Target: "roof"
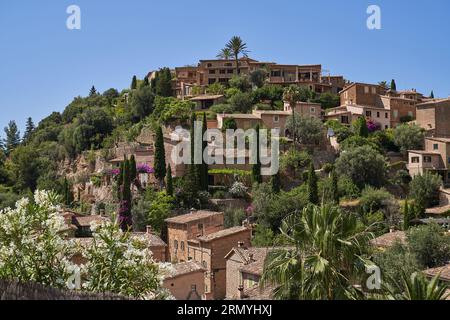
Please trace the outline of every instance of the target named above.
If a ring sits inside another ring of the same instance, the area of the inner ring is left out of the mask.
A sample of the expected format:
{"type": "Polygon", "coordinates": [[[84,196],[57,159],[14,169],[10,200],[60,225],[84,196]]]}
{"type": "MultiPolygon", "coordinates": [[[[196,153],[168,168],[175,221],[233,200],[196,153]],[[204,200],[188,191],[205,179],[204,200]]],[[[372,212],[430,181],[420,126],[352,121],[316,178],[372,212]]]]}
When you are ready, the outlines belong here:
{"type": "Polygon", "coordinates": [[[402,243],[406,241],[406,233],[403,231],[395,231],[397,232],[393,232],[385,234],[381,236],[370,241],[371,244],[376,247],[382,248],[386,248],[390,247],[396,243],[396,242],[400,242],[402,243]]]}
{"type": "Polygon", "coordinates": [[[180,276],[185,275],[196,272],[204,272],[205,270],[201,264],[195,261],[187,261],[189,262],[185,262],[171,265],[170,268],[164,269],[163,273],[165,273],[163,277],[165,278],[163,279],[171,279],[180,276]]]}
{"type": "Polygon", "coordinates": [[[73,219],[73,224],[80,227],[90,227],[90,226],[92,222],[96,222],[101,223],[105,221],[109,221],[109,219],[105,217],[98,215],[90,215],[88,216],[74,216],[73,219]]]}
{"type": "Polygon", "coordinates": [[[424,271],[424,274],[430,277],[434,277],[438,275],[440,275],[440,279],[447,282],[450,282],[450,264],[447,264],[447,265],[440,267],[429,269],[424,271]]]}
{"type": "Polygon", "coordinates": [[[165,220],[167,223],[172,223],[183,224],[193,222],[199,220],[205,219],[211,217],[220,215],[224,215],[223,214],[222,212],[217,212],[200,210],[188,214],[180,215],[175,217],[169,218],[165,220]]]}
{"type": "Polygon", "coordinates": [[[226,229],[197,238],[196,240],[199,241],[204,242],[208,242],[216,240],[222,238],[239,233],[251,230],[246,227],[242,226],[237,226],[239,227],[235,227],[226,229]]]}
{"type": "Polygon", "coordinates": [[[424,139],[428,140],[441,142],[446,143],[450,143],[450,138],[438,137],[427,137],[424,139]]]}
{"type": "Polygon", "coordinates": [[[260,118],[252,114],[217,114],[218,117],[227,118],[244,119],[249,119],[260,120],[260,118]]]}
{"type": "Polygon", "coordinates": [[[383,87],[377,84],[371,84],[358,82],[354,82],[344,88],[339,93],[345,92],[346,91],[356,85],[373,86],[381,87],[381,88],[383,87]]]}
{"type": "Polygon", "coordinates": [[[287,116],[291,116],[292,114],[293,113],[289,111],[285,111],[269,110],[254,110],[253,112],[257,113],[258,114],[263,116],[264,115],[276,115],[287,116]]]}
{"type": "Polygon", "coordinates": [[[425,155],[440,155],[439,153],[435,152],[426,151],[422,150],[408,150],[409,153],[413,153],[425,155]]]}
{"type": "Polygon", "coordinates": [[[254,286],[254,287],[244,290],[243,295],[243,300],[273,300],[273,297],[274,287],[270,285],[266,286],[262,288],[261,289],[259,285],[254,286]]]}
{"type": "Polygon", "coordinates": [[[201,96],[197,96],[190,99],[192,101],[197,101],[210,100],[214,100],[219,99],[224,97],[224,95],[199,95],[201,96]]]}
{"type": "Polygon", "coordinates": [[[133,232],[130,237],[146,239],[149,243],[150,248],[151,247],[162,246],[167,246],[166,244],[160,237],[153,233],[143,232],[133,232]]]}
{"type": "Polygon", "coordinates": [[[423,107],[431,105],[438,104],[445,102],[450,102],[450,98],[447,98],[443,99],[436,99],[429,101],[427,101],[423,103],[417,104],[417,108],[418,106],[419,108],[423,106],[423,107]]]}

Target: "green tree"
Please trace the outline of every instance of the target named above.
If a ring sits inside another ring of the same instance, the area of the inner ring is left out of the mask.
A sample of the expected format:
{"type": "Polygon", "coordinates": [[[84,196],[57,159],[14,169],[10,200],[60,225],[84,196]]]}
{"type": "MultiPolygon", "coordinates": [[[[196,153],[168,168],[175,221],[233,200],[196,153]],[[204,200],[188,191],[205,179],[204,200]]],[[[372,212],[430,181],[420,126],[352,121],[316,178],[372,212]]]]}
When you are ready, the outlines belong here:
{"type": "Polygon", "coordinates": [[[402,124],[394,129],[394,143],[399,147],[401,151],[405,153],[409,150],[421,150],[425,136],[425,132],[424,129],[416,125],[402,124]]]}
{"type": "Polygon", "coordinates": [[[407,231],[410,227],[410,223],[412,219],[412,216],[410,212],[409,207],[408,199],[406,199],[404,203],[403,214],[403,230],[407,231]]]}
{"type": "Polygon", "coordinates": [[[71,183],[70,183],[66,177],[64,178],[63,191],[63,204],[69,207],[71,206],[74,200],[71,183]]]}
{"type": "Polygon", "coordinates": [[[147,75],[145,78],[144,76],[144,79],[141,85],[141,87],[146,87],[150,85],[149,80],[147,75]]]}
{"type": "Polygon", "coordinates": [[[369,135],[369,131],[367,125],[367,123],[365,117],[361,117],[357,119],[354,124],[354,130],[355,134],[361,137],[367,138],[369,135]]]}
{"type": "Polygon", "coordinates": [[[334,300],[345,299],[352,290],[350,279],[362,274],[367,263],[363,260],[370,235],[366,232],[358,232],[355,216],[343,212],[338,208],[326,205],[322,207],[310,205],[299,214],[292,214],[284,220],[281,229],[282,233],[292,248],[271,251],[266,260],[260,286],[275,285],[275,299],[302,300],[334,300]]]}
{"type": "Polygon", "coordinates": [[[137,89],[137,78],[135,74],[132,79],[131,86],[130,85],[131,90],[133,90],[137,89]]]}
{"type": "Polygon", "coordinates": [[[279,193],[281,190],[281,178],[279,170],[277,173],[272,176],[271,181],[272,191],[275,193],[279,193]]]}
{"type": "Polygon", "coordinates": [[[369,146],[363,146],[352,149],[341,154],[341,155],[336,162],[336,168],[338,175],[347,175],[353,182],[356,185],[362,190],[367,185],[378,187],[382,186],[386,178],[387,170],[387,164],[385,157],[369,146]]]}
{"type": "Polygon", "coordinates": [[[320,96],[312,101],[322,104],[321,105],[322,109],[328,109],[338,107],[340,104],[340,96],[332,93],[327,92],[320,94],[320,96]]]}
{"type": "Polygon", "coordinates": [[[157,75],[155,81],[156,82],[155,87],[155,91],[156,95],[162,96],[165,97],[170,97],[173,95],[172,82],[172,76],[171,72],[169,68],[161,68],[157,73],[157,75]]]}
{"type": "Polygon", "coordinates": [[[251,72],[249,77],[252,84],[258,88],[262,88],[264,86],[267,76],[267,71],[263,69],[258,69],[252,72],[251,72]]]}
{"type": "Polygon", "coordinates": [[[259,134],[260,128],[258,124],[255,129],[256,133],[256,135],[254,139],[254,143],[256,144],[256,161],[257,162],[252,165],[252,179],[253,183],[261,183],[262,181],[261,171],[260,152],[260,144],[259,146],[260,141],[259,134]]]}
{"type": "Polygon", "coordinates": [[[174,190],[172,174],[171,166],[169,164],[167,168],[166,181],[166,191],[169,196],[173,196],[174,194],[174,190]]]}
{"type": "Polygon", "coordinates": [[[154,96],[150,87],[142,87],[132,92],[131,99],[130,98],[131,113],[132,117],[135,122],[143,120],[146,117],[151,114],[154,109],[154,96]]]}
{"type": "Polygon", "coordinates": [[[335,171],[334,167],[330,174],[331,183],[330,186],[330,190],[331,198],[333,202],[335,205],[339,205],[340,201],[340,197],[338,187],[338,177],[336,173],[336,169],[335,171]]]}
{"type": "Polygon", "coordinates": [[[240,74],[239,61],[239,55],[243,54],[243,56],[247,57],[249,51],[247,49],[247,44],[238,36],[233,36],[230,40],[226,45],[225,48],[229,50],[234,57],[236,66],[236,74],[238,75],[240,74]]]}
{"type": "Polygon", "coordinates": [[[133,182],[136,180],[137,176],[137,166],[136,162],[135,157],[134,155],[131,155],[130,160],[130,181],[133,182]]]}
{"type": "Polygon", "coordinates": [[[25,142],[29,142],[29,139],[30,141],[32,135],[35,130],[35,126],[31,117],[30,116],[27,120],[25,132],[23,136],[23,141],[25,142]]]}
{"type": "Polygon", "coordinates": [[[130,161],[127,159],[125,159],[123,167],[123,183],[121,187],[122,194],[120,206],[119,211],[119,220],[120,226],[123,231],[129,231],[132,226],[132,214],[131,216],[132,208],[132,201],[131,186],[130,165],[130,161]]]}
{"type": "Polygon", "coordinates": [[[230,49],[228,48],[224,48],[222,49],[221,49],[219,53],[218,53],[216,57],[219,59],[228,60],[232,57],[232,53],[230,49]]]}
{"type": "Polygon", "coordinates": [[[432,90],[430,94],[430,98],[433,99],[435,98],[434,91],[432,90]]]}
{"type": "Polygon", "coordinates": [[[324,136],[324,128],[323,124],[321,120],[313,117],[308,117],[296,116],[295,114],[287,119],[286,127],[291,133],[296,142],[304,144],[319,144],[322,140],[324,136]]]}
{"type": "Polygon", "coordinates": [[[164,139],[162,130],[161,126],[159,126],[156,132],[155,147],[155,159],[154,166],[155,172],[155,176],[162,184],[162,182],[166,175],[166,165],[165,152],[164,139]]]}
{"type": "MultiPolygon", "coordinates": [[[[209,184],[208,177],[208,165],[205,160],[203,156],[202,159],[202,163],[200,167],[200,190],[205,191],[209,190],[208,189],[209,184]]],[[[203,113],[202,128],[202,137],[205,137],[207,130],[207,122],[206,113],[203,113]]],[[[208,149],[208,143],[202,139],[202,156],[204,151],[208,149]]]]}
{"type": "Polygon", "coordinates": [[[414,199],[416,204],[420,207],[424,209],[434,206],[439,204],[439,191],[442,184],[442,178],[438,175],[426,171],[423,175],[418,175],[414,177],[410,184],[410,196],[414,199]]]}
{"type": "Polygon", "coordinates": [[[446,293],[448,286],[445,284],[441,284],[439,280],[439,275],[430,280],[426,279],[424,275],[417,272],[408,276],[407,274],[403,274],[400,286],[399,284],[394,284],[394,289],[389,288],[390,296],[396,300],[417,300],[421,301],[434,300],[446,300],[449,295],[450,294],[446,293]]]}
{"type": "Polygon", "coordinates": [[[97,95],[97,91],[95,87],[96,86],[92,86],[90,90],[89,97],[93,97],[97,95]]]}
{"type": "Polygon", "coordinates": [[[397,90],[396,83],[394,79],[391,80],[390,89],[394,91],[395,91],[397,90]]]}
{"type": "Polygon", "coordinates": [[[20,145],[20,132],[15,121],[10,121],[7,127],[3,128],[6,135],[6,139],[4,140],[5,146],[5,151],[6,155],[10,155],[11,152],[20,145]]]}
{"type": "Polygon", "coordinates": [[[313,163],[312,164],[311,162],[310,167],[308,174],[308,196],[309,202],[316,205],[319,204],[318,189],[318,179],[316,174],[315,171],[313,163]]]}

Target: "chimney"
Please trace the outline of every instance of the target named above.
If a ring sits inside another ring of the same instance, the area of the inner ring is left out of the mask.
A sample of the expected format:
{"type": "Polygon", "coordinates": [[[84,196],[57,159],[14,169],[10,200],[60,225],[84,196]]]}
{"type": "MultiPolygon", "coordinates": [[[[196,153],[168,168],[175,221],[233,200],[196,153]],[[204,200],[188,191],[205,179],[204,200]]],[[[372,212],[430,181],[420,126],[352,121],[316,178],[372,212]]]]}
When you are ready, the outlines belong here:
{"type": "Polygon", "coordinates": [[[152,227],[149,225],[147,225],[146,228],[146,233],[148,234],[152,234],[152,227]]]}
{"type": "Polygon", "coordinates": [[[239,299],[239,300],[243,300],[244,296],[244,287],[243,285],[239,285],[238,289],[239,293],[238,295],[239,299]]]}
{"type": "Polygon", "coordinates": [[[254,259],[254,255],[255,254],[251,253],[250,252],[249,257],[250,262],[254,262],[255,260],[254,259]]]}

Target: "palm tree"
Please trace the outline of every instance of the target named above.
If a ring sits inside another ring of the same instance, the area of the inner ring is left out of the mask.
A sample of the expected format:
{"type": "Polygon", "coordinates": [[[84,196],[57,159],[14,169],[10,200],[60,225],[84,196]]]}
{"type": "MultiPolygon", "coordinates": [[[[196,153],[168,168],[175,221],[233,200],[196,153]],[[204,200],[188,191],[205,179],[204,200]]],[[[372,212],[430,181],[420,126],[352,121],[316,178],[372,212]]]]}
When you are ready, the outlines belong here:
{"type": "Polygon", "coordinates": [[[403,274],[402,279],[402,284],[400,285],[394,282],[393,286],[388,284],[387,289],[389,298],[397,300],[445,300],[450,296],[446,292],[448,287],[444,284],[440,285],[439,280],[440,275],[435,276],[432,280],[427,280],[423,274],[418,273],[414,273],[410,276],[403,274]]]}
{"type": "Polygon", "coordinates": [[[288,102],[292,111],[293,123],[293,129],[292,131],[294,143],[295,143],[296,139],[296,132],[295,113],[295,109],[296,105],[301,99],[301,94],[300,89],[297,85],[292,85],[284,89],[283,96],[283,100],[288,102]]]}
{"type": "Polygon", "coordinates": [[[238,64],[239,55],[241,54],[246,57],[247,57],[249,52],[247,49],[247,44],[238,36],[233,36],[230,41],[226,44],[225,49],[228,49],[234,57],[235,58],[236,66],[236,71],[238,75],[239,73],[239,62],[238,64]]]}
{"type": "Polygon", "coordinates": [[[231,58],[232,54],[231,50],[228,48],[223,48],[225,49],[221,49],[221,50],[217,55],[216,57],[219,59],[228,60],[231,58]]]}
{"type": "Polygon", "coordinates": [[[344,213],[337,207],[326,205],[321,207],[310,205],[301,211],[288,216],[283,222],[281,229],[282,235],[292,244],[292,248],[271,251],[266,261],[261,282],[261,286],[271,285],[275,286],[274,295],[276,299],[305,300],[331,300],[348,298],[353,295],[355,291],[351,285],[355,277],[362,274],[365,266],[370,263],[362,257],[366,252],[368,242],[372,236],[368,231],[358,232],[357,218],[353,215],[344,213]]]}

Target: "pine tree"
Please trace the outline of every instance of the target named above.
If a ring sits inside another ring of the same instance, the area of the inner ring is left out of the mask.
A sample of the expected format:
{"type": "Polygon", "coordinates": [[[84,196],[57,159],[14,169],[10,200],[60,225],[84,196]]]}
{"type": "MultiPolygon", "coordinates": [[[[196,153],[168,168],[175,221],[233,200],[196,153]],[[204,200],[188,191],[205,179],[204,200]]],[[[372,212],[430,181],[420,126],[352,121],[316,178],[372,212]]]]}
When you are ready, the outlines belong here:
{"type": "MultiPolygon", "coordinates": [[[[200,169],[200,182],[201,190],[203,191],[207,191],[209,186],[208,179],[208,166],[203,156],[202,157],[202,163],[200,169]]],[[[206,113],[203,113],[202,132],[202,137],[204,137],[207,131],[207,122],[206,113]]],[[[203,138],[202,140],[202,154],[208,147],[207,141],[203,141],[203,138]]]]}
{"type": "Polygon", "coordinates": [[[136,164],[135,157],[133,154],[130,158],[130,178],[133,183],[136,180],[137,176],[137,168],[136,164]]]}
{"type": "Polygon", "coordinates": [[[155,149],[155,159],[154,163],[155,177],[161,182],[163,182],[166,175],[166,163],[165,154],[164,139],[162,130],[161,126],[159,126],[156,132],[155,149]]]}
{"type": "Polygon", "coordinates": [[[410,222],[412,214],[410,212],[408,201],[408,199],[406,199],[404,204],[403,215],[404,213],[403,230],[406,231],[410,228],[410,222]]]}
{"type": "Polygon", "coordinates": [[[97,91],[95,87],[96,86],[92,86],[90,90],[89,96],[91,97],[97,95],[97,91]]]}
{"type": "Polygon", "coordinates": [[[259,137],[259,132],[260,128],[258,124],[255,129],[256,131],[256,137],[255,141],[256,145],[256,162],[252,167],[252,182],[255,183],[262,183],[261,168],[260,158],[259,137]]]}
{"type": "Polygon", "coordinates": [[[132,79],[131,85],[130,89],[131,87],[131,90],[133,90],[137,89],[137,78],[135,74],[132,79]]]}
{"type": "Polygon", "coordinates": [[[338,187],[338,178],[335,170],[333,167],[333,170],[331,172],[331,186],[330,191],[333,203],[338,205],[340,202],[339,192],[338,187]]]}
{"type": "Polygon", "coordinates": [[[355,133],[361,137],[368,137],[369,135],[369,131],[367,125],[367,123],[365,117],[360,117],[357,121],[357,132],[355,133]]]}
{"type": "Polygon", "coordinates": [[[25,134],[24,132],[23,139],[24,142],[28,142],[31,137],[31,136],[35,129],[35,126],[31,117],[30,116],[27,120],[25,134]]]}
{"type": "Polygon", "coordinates": [[[5,126],[4,131],[6,135],[5,144],[5,151],[6,155],[9,155],[14,149],[20,145],[20,133],[18,129],[17,125],[15,121],[10,121],[7,128],[5,126]]]}
{"type": "Polygon", "coordinates": [[[149,81],[147,75],[144,79],[143,84],[142,82],[142,87],[150,86],[149,85],[149,81]]]}
{"type": "Polygon", "coordinates": [[[169,196],[173,196],[174,193],[173,182],[171,167],[172,166],[168,165],[166,179],[166,191],[169,196]]]}
{"type": "Polygon", "coordinates": [[[280,173],[279,171],[274,175],[273,175],[271,179],[271,183],[272,191],[275,193],[279,193],[281,190],[281,180],[280,173]]]}
{"type": "Polygon", "coordinates": [[[310,203],[317,205],[319,204],[318,189],[318,179],[316,175],[313,163],[311,163],[308,175],[308,198],[310,203]]]}
{"type": "Polygon", "coordinates": [[[434,92],[432,89],[430,96],[430,98],[434,99],[435,98],[434,93],[434,92]]]}
{"type": "Polygon", "coordinates": [[[396,83],[394,79],[392,79],[391,82],[390,88],[392,91],[396,91],[397,90],[396,83]]]}

